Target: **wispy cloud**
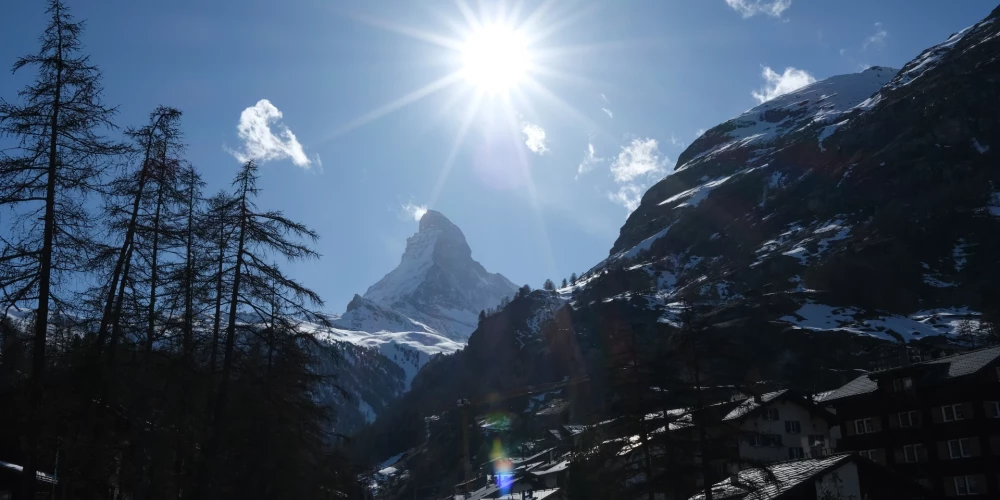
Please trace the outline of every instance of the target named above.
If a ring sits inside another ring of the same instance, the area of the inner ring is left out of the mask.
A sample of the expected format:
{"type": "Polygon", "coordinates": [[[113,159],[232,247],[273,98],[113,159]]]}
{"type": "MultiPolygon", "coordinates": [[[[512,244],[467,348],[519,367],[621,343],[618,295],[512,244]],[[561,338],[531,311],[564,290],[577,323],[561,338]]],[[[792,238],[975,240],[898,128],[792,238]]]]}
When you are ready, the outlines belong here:
{"type": "Polygon", "coordinates": [[[610,169],[613,179],[619,186],[618,191],[609,193],[609,199],[624,206],[629,212],[634,211],[638,206],[642,195],[648,187],[647,183],[666,173],[666,167],[669,160],[659,152],[658,142],[651,138],[634,138],[628,146],[623,146],[618,156],[611,165],[610,169]]]}
{"type": "Polygon", "coordinates": [[[865,40],[862,47],[864,51],[871,47],[880,50],[885,47],[886,40],[889,35],[888,31],[886,30],[881,22],[874,23],[875,32],[865,40]]]}
{"type": "Polygon", "coordinates": [[[546,133],[544,129],[539,125],[530,123],[525,121],[526,122],[522,122],[522,133],[524,134],[526,146],[533,152],[539,155],[542,155],[548,151],[546,133]]]}
{"type": "Polygon", "coordinates": [[[670,141],[672,145],[682,148],[686,146],[686,142],[680,139],[673,133],[671,133],[670,141]]]}
{"type": "Polygon", "coordinates": [[[745,18],[749,18],[758,14],[762,14],[778,18],[791,6],[792,0],[725,0],[727,5],[745,18]]]}
{"type": "Polygon", "coordinates": [[[603,102],[609,104],[611,103],[604,93],[601,93],[600,96],[603,102]]]}
{"type": "Polygon", "coordinates": [[[262,99],[253,106],[243,109],[238,126],[238,136],[244,142],[242,151],[228,150],[237,160],[244,162],[254,159],[261,163],[288,158],[297,166],[308,170],[315,165],[320,168],[321,164],[318,154],[310,159],[291,130],[280,121],[282,114],[268,99],[262,99]]]}
{"type": "Polygon", "coordinates": [[[609,109],[605,107],[602,107],[601,110],[611,118],[613,119],[613,112],[609,109]]]}
{"type": "Polygon", "coordinates": [[[699,128],[696,132],[696,138],[701,136],[705,134],[706,130],[707,129],[701,128],[699,128]]]}
{"type": "Polygon", "coordinates": [[[584,157],[578,167],[576,178],[579,179],[580,176],[585,174],[593,169],[595,165],[604,161],[605,159],[596,155],[595,148],[593,143],[588,143],[587,148],[585,152],[584,157]]]}
{"type": "Polygon", "coordinates": [[[408,203],[404,205],[403,204],[402,208],[405,214],[417,221],[419,221],[426,213],[428,209],[426,205],[417,205],[412,203],[408,203]]]}
{"type": "Polygon", "coordinates": [[[758,91],[752,91],[753,97],[762,103],[777,97],[796,90],[802,87],[815,82],[816,78],[804,70],[797,69],[792,67],[787,67],[783,73],[777,73],[769,67],[765,66],[762,72],[762,76],[765,81],[764,86],[758,91]]]}
{"type": "Polygon", "coordinates": [[[641,203],[641,198],[646,189],[646,185],[628,184],[620,187],[618,191],[608,193],[608,198],[612,201],[621,205],[626,208],[629,213],[635,211],[641,203]]]}

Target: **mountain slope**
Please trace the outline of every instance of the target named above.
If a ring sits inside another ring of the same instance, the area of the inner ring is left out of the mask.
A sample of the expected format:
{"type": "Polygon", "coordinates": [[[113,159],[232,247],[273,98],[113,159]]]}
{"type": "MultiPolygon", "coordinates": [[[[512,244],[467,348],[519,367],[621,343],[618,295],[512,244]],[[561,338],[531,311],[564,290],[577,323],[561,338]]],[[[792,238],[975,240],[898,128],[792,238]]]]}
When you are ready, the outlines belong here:
{"type": "MultiPolygon", "coordinates": [[[[683,303],[705,306],[706,342],[728,345],[725,359],[707,359],[703,382],[731,385],[733,373],[812,392],[844,383],[855,370],[869,368],[882,351],[904,341],[927,347],[952,341],[960,323],[1000,318],[1000,296],[995,285],[1000,275],[1000,140],[1000,13],[999,8],[985,20],[921,54],[898,72],[883,67],[828,79],[760,105],[706,132],[680,156],[677,170],[652,187],[628,219],[608,256],[562,295],[573,294],[569,306],[557,310],[541,327],[536,341],[519,343],[525,323],[553,306],[534,297],[519,297],[473,333],[465,350],[430,362],[414,380],[412,390],[384,413],[366,435],[379,435],[412,416],[434,414],[460,398],[475,400],[583,374],[591,380],[569,392],[574,407],[600,415],[607,364],[613,351],[637,335],[666,336],[680,328],[683,303]]],[[[392,442],[380,443],[377,452],[389,456],[423,438],[392,433],[392,442]]]]}

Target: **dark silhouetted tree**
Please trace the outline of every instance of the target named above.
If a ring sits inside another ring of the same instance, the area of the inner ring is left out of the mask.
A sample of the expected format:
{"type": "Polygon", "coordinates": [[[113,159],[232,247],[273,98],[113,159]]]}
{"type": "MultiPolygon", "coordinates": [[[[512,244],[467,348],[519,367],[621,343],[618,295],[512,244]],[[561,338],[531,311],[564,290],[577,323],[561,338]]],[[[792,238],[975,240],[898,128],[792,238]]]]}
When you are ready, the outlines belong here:
{"type": "Polygon", "coordinates": [[[14,63],[14,72],[31,67],[37,70],[35,81],[19,92],[19,104],[0,100],[0,134],[14,139],[15,147],[0,162],[0,202],[15,214],[0,257],[0,284],[6,305],[34,303],[35,314],[30,377],[30,405],[25,410],[24,448],[25,456],[21,498],[33,498],[39,455],[38,442],[41,418],[37,415],[44,397],[46,341],[51,310],[67,309],[70,305],[59,292],[69,274],[81,271],[93,246],[90,232],[92,224],[87,208],[87,195],[99,186],[105,167],[125,149],[101,136],[102,131],[112,128],[114,109],[102,104],[100,72],[81,51],[80,37],[84,23],[74,21],[61,1],[50,0],[47,11],[49,18],[38,53],[22,57],[14,63]]]}

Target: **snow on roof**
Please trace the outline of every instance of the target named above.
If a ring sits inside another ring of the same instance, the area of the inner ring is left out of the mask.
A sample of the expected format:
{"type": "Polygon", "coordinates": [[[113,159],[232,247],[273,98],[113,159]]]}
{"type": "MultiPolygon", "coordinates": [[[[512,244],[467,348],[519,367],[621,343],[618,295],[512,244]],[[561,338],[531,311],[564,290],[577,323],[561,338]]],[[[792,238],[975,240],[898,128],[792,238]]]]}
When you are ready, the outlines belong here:
{"type": "MultiPolygon", "coordinates": [[[[717,483],[712,487],[713,497],[717,499],[738,498],[752,498],[756,500],[767,500],[775,498],[802,483],[813,480],[829,470],[849,462],[854,458],[851,454],[841,454],[817,459],[807,459],[790,461],[773,464],[765,467],[774,477],[769,476],[763,469],[748,469],[739,472],[735,483],[730,479],[717,483]]],[[[700,500],[704,498],[704,492],[690,497],[690,500],[700,500]]]]}
{"type": "MultiPolygon", "coordinates": [[[[538,490],[534,490],[530,498],[533,500],[542,500],[560,491],[560,488],[552,488],[554,489],[538,490]]],[[[522,493],[512,493],[507,495],[499,497],[498,500],[522,500],[522,493]]]]}
{"type": "Polygon", "coordinates": [[[788,392],[786,389],[774,392],[768,393],[761,395],[759,403],[754,397],[748,398],[739,404],[723,417],[724,421],[734,420],[738,419],[763,406],[788,392]]]}
{"type": "Polygon", "coordinates": [[[531,473],[537,476],[540,476],[560,472],[566,470],[570,464],[570,460],[566,459],[568,460],[564,460],[550,464],[546,467],[544,466],[540,466],[532,470],[531,469],[531,473]]]}

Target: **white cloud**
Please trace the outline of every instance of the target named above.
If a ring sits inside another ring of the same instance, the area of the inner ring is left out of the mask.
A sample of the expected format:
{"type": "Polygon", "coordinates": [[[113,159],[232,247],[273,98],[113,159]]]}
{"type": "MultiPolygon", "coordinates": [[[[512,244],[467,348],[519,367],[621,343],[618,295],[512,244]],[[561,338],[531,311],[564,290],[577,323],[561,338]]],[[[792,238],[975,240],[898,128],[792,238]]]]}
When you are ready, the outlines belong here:
{"type": "Polygon", "coordinates": [[[618,191],[607,194],[610,200],[621,204],[630,212],[637,208],[643,194],[647,188],[646,181],[651,181],[666,173],[667,157],[662,156],[658,148],[658,143],[655,139],[649,138],[644,139],[634,138],[628,146],[622,146],[621,151],[610,167],[613,178],[619,185],[618,191]]]}
{"type": "Polygon", "coordinates": [[[672,145],[679,147],[685,147],[686,143],[682,140],[677,137],[674,133],[671,133],[670,141],[672,145]]]}
{"type": "Polygon", "coordinates": [[[839,55],[844,55],[846,53],[846,49],[844,48],[839,49],[839,55]]]}
{"type": "Polygon", "coordinates": [[[645,191],[646,185],[627,184],[620,187],[618,191],[608,193],[608,199],[625,207],[629,213],[633,212],[640,204],[642,195],[645,191]]]}
{"type": "Polygon", "coordinates": [[[603,107],[600,109],[610,117],[608,118],[612,118],[613,120],[613,112],[609,109],[605,107],[603,107]]]}
{"type": "Polygon", "coordinates": [[[547,145],[546,134],[545,130],[538,125],[527,122],[522,122],[522,132],[525,137],[525,144],[531,151],[539,155],[542,155],[548,151],[547,145]]]}
{"type": "Polygon", "coordinates": [[[635,138],[628,146],[624,146],[610,168],[615,181],[619,183],[626,183],[640,177],[646,177],[663,173],[663,166],[666,162],[666,158],[661,160],[657,141],[651,138],[643,139],[635,138]]]}
{"type": "Polygon", "coordinates": [[[706,130],[707,129],[701,128],[699,128],[696,132],[696,138],[701,136],[705,134],[706,130]]]}
{"type": "Polygon", "coordinates": [[[885,47],[886,39],[889,35],[881,22],[874,23],[875,32],[864,41],[862,48],[866,51],[869,46],[880,50],[885,47]]]}
{"type": "Polygon", "coordinates": [[[816,81],[816,78],[804,70],[788,67],[780,74],[770,68],[765,66],[762,72],[762,76],[765,81],[764,86],[758,91],[753,91],[752,95],[761,103],[765,102],[774,98],[793,91],[812,83],[816,81]]]}
{"type": "Polygon", "coordinates": [[[727,5],[739,13],[746,19],[758,14],[764,14],[773,17],[781,17],[782,13],[791,6],[792,0],[726,0],[727,5]]]}
{"type": "Polygon", "coordinates": [[[318,167],[321,163],[318,154],[311,159],[307,156],[302,146],[290,129],[279,121],[282,117],[282,113],[266,99],[262,99],[253,106],[243,109],[238,126],[238,136],[243,142],[243,151],[228,150],[239,161],[244,162],[254,159],[260,163],[288,158],[296,165],[307,170],[315,163],[318,167]]]}
{"type": "Polygon", "coordinates": [[[584,158],[578,166],[578,170],[576,178],[578,179],[580,175],[585,174],[593,169],[595,164],[603,162],[606,159],[596,156],[595,149],[593,143],[588,143],[587,149],[585,152],[584,158]]]}
{"type": "Polygon", "coordinates": [[[605,103],[610,104],[610,102],[609,100],[604,93],[601,93],[600,96],[605,103]]]}
{"type": "Polygon", "coordinates": [[[406,203],[402,208],[406,214],[407,214],[415,220],[419,221],[428,210],[426,205],[418,205],[411,203],[406,203]]]}

